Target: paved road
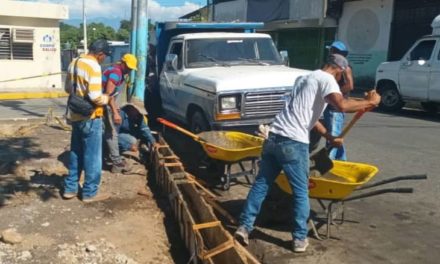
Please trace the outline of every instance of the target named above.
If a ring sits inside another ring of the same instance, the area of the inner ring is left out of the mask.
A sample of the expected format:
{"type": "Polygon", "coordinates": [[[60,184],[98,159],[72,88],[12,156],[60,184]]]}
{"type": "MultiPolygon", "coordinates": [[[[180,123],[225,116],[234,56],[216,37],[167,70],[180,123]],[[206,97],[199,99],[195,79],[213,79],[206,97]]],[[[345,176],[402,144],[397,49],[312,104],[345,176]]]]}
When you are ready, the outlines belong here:
{"type": "MultiPolygon", "coordinates": [[[[390,184],[383,187],[414,187],[414,194],[386,194],[346,203],[346,223],[341,226],[332,226],[334,239],[321,242],[312,238],[310,250],[301,256],[290,251],[290,227],[288,222],[272,224],[261,224],[253,234],[250,249],[266,263],[428,263],[437,263],[440,256],[440,204],[439,200],[440,179],[437,175],[440,171],[440,139],[440,115],[430,116],[416,109],[405,109],[397,115],[381,113],[367,113],[345,138],[349,160],[377,165],[380,171],[373,181],[377,181],[393,177],[414,174],[427,173],[430,179],[423,181],[409,181],[390,184]]],[[[234,216],[238,216],[249,188],[240,184],[231,188],[229,192],[221,192],[223,204],[234,216]]],[[[194,147],[181,136],[168,132],[168,140],[182,158],[193,156],[194,147]]],[[[269,220],[288,214],[283,210],[269,214],[269,220]]],[[[312,209],[319,209],[316,203],[312,202],[312,209]]]]}
{"type": "Polygon", "coordinates": [[[54,108],[54,112],[57,116],[61,116],[64,114],[66,105],[67,98],[52,98],[48,99],[34,99],[12,100],[0,100],[0,120],[19,120],[44,118],[48,112],[50,107],[54,108]]]}

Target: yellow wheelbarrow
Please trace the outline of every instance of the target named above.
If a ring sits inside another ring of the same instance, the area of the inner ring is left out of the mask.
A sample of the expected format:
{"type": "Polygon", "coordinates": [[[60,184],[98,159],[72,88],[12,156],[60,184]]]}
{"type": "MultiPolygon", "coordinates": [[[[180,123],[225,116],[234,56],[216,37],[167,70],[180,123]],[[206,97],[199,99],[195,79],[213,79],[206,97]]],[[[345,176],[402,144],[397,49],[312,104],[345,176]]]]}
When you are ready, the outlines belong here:
{"type": "Polygon", "coordinates": [[[263,138],[235,131],[207,131],[197,134],[197,135],[169,121],[162,118],[158,118],[157,121],[166,126],[174,129],[187,135],[200,144],[209,158],[218,161],[226,166],[226,171],[221,178],[223,190],[229,190],[231,179],[233,179],[244,175],[250,185],[252,183],[248,176],[255,177],[257,169],[256,168],[256,160],[260,157],[262,149],[263,138]],[[232,173],[231,168],[233,164],[237,164],[241,167],[241,172],[232,173]],[[251,170],[246,170],[242,162],[251,160],[251,170]]]}
{"type": "MultiPolygon", "coordinates": [[[[341,224],[344,222],[344,202],[346,202],[387,193],[413,193],[413,188],[393,188],[381,189],[357,195],[352,195],[353,192],[367,189],[393,182],[404,180],[414,180],[427,179],[427,175],[412,175],[395,177],[391,178],[367,185],[366,183],[370,181],[378,172],[378,168],[372,165],[362,163],[339,161],[335,160],[333,168],[327,173],[321,176],[315,176],[312,174],[309,178],[309,197],[318,201],[326,216],[326,238],[330,238],[330,225],[341,224]],[[334,221],[339,209],[341,213],[341,217],[339,222],[334,221]],[[338,209],[334,210],[334,205],[338,205],[338,209]]],[[[292,189],[285,174],[282,172],[277,178],[275,182],[284,193],[292,194],[292,189]]],[[[315,227],[313,218],[310,221],[314,234],[319,239],[321,239],[315,227]]]]}

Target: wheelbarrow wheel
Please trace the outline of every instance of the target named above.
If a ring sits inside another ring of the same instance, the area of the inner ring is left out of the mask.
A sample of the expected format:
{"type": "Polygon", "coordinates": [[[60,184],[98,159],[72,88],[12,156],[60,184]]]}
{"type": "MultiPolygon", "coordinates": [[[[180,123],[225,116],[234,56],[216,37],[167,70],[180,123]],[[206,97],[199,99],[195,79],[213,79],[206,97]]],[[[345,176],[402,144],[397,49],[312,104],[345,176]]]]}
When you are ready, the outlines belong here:
{"type": "Polygon", "coordinates": [[[228,191],[230,188],[230,182],[229,177],[226,176],[226,175],[222,175],[224,176],[221,176],[222,188],[224,191],[228,191]]]}

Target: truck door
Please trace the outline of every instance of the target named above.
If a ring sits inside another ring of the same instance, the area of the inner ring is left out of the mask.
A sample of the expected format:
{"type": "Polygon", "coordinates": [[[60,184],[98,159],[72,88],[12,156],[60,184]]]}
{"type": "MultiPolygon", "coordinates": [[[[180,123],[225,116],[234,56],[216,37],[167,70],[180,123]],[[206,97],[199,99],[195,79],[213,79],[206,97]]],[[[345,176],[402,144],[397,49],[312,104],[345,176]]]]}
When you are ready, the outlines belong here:
{"type": "Polygon", "coordinates": [[[423,39],[416,44],[406,55],[401,61],[401,64],[399,74],[399,84],[401,89],[401,93],[404,97],[408,97],[414,99],[426,100],[428,96],[429,83],[430,77],[431,60],[433,56],[433,50],[436,43],[436,39],[423,39]]]}
{"type": "Polygon", "coordinates": [[[438,43],[437,46],[434,58],[433,58],[431,67],[430,76],[430,86],[428,96],[429,96],[429,100],[432,101],[440,102],[440,43],[438,43]]]}
{"type": "Polygon", "coordinates": [[[181,40],[171,42],[169,50],[167,54],[174,54],[178,56],[177,65],[177,69],[173,69],[172,67],[168,67],[165,63],[163,70],[160,82],[161,82],[161,95],[163,107],[166,111],[170,111],[175,114],[179,114],[179,108],[177,91],[179,88],[179,71],[181,71],[183,66],[182,51],[182,46],[183,44],[181,40]]]}

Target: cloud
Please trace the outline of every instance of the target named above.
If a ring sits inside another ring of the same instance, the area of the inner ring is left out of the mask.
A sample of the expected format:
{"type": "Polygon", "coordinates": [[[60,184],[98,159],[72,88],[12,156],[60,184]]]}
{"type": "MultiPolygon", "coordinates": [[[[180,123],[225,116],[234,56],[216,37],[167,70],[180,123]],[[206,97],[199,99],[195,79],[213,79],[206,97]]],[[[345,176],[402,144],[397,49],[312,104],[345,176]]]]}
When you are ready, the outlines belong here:
{"type": "MultiPolygon", "coordinates": [[[[86,12],[88,18],[98,17],[121,18],[130,19],[131,13],[131,0],[86,0],[86,12]]],[[[184,2],[181,6],[163,6],[157,1],[153,0],[149,1],[148,12],[149,18],[154,21],[169,21],[176,20],[181,16],[196,10],[200,8],[200,5],[189,1],[184,2]]],[[[69,19],[82,18],[82,1],[74,0],[41,0],[38,2],[54,3],[66,5],[69,7],[69,19]]]]}

